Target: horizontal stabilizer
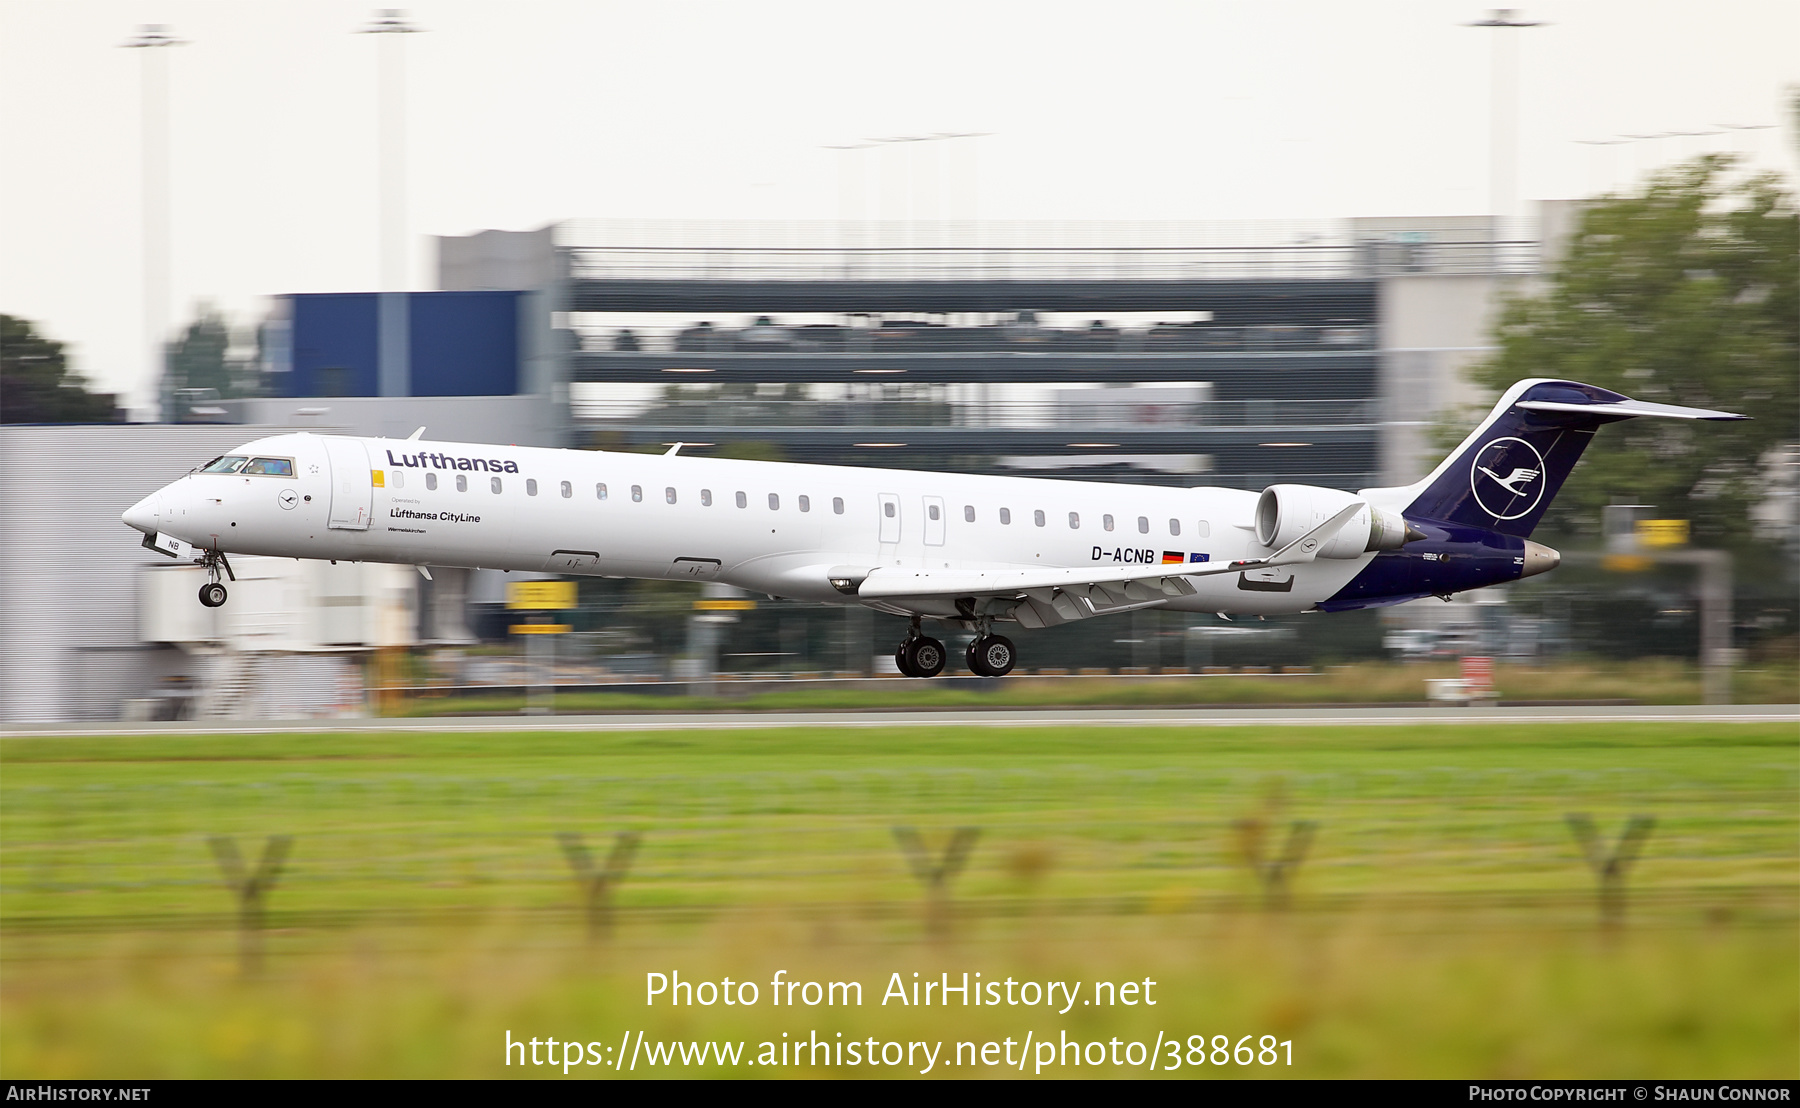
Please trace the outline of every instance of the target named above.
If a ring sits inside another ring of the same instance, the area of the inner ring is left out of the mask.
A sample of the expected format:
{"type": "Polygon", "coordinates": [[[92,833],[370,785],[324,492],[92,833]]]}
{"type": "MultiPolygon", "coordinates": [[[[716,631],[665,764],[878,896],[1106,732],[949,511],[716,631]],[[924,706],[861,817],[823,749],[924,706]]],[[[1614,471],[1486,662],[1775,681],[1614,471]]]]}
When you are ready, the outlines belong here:
{"type": "Polygon", "coordinates": [[[1748,416],[1719,411],[1627,399],[1615,402],[1582,404],[1553,401],[1527,400],[1519,402],[1516,406],[1525,410],[1559,412],[1570,412],[1600,416],[1612,415],[1620,418],[1651,417],[1719,421],[1746,420],[1748,416]]]}

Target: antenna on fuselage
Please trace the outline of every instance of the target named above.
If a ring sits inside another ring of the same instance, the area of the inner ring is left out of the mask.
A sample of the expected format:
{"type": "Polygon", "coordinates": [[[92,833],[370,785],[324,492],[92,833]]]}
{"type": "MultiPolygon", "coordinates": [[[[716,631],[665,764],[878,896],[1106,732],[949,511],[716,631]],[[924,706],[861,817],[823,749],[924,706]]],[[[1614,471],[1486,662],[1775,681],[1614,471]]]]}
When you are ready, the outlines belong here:
{"type": "Polygon", "coordinates": [[[665,452],[665,456],[674,456],[686,445],[683,441],[672,444],[669,450],[665,452]]]}
{"type": "Polygon", "coordinates": [[[408,436],[406,441],[419,440],[426,429],[425,426],[421,426],[408,436]]]}

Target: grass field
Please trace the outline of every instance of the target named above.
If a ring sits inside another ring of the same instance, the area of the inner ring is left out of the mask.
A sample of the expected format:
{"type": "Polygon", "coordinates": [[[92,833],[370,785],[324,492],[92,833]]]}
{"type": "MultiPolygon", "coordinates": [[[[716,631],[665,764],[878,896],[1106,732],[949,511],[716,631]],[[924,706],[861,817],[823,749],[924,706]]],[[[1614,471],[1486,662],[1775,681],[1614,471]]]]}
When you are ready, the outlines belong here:
{"type": "MultiPolygon", "coordinates": [[[[1790,724],[1595,724],[1350,728],[960,728],[717,732],[13,738],[0,742],[0,1066],[6,1077],[285,1076],[505,1076],[504,1035],[618,1044],[637,1031],[649,1040],[780,1042],[782,1036],[955,1043],[1054,1038],[1107,1043],[1268,1034],[1292,1044],[1293,1064],[1182,1068],[1176,1075],[1800,1077],[1800,736],[1790,724]],[[916,1007],[880,1003],[891,974],[1075,982],[1154,980],[1157,1005],[916,1007]],[[249,974],[208,836],[234,836],[254,861],[268,834],[292,835],[292,855],[268,899],[260,969],[249,974]],[[1655,828],[1634,867],[1623,926],[1600,926],[1593,877],[1563,819],[1589,812],[1611,843],[1632,814],[1655,816],[1655,828]],[[576,832],[602,858],[620,830],[641,835],[606,936],[592,936],[557,833],[576,832]],[[646,1007],[645,974],[679,971],[684,979],[760,982],[757,1006],[646,1007]],[[960,826],[980,829],[965,868],[929,903],[893,832],[903,825],[939,852],[960,826]],[[1279,856],[1297,820],[1317,826],[1284,910],[1243,859],[1279,856]],[[862,1006],[773,1007],[768,984],[779,969],[791,980],[860,981],[862,1006]]],[[[724,1067],[638,1066],[628,1074],[894,1075],[924,1068],[724,1067]]],[[[1121,1076],[1149,1069],[1092,1064],[1047,1076],[1121,1076]]],[[[988,1076],[1019,1071],[939,1062],[933,1074],[988,1076]]],[[[628,1076],[604,1064],[568,1074],[628,1076]]]]}

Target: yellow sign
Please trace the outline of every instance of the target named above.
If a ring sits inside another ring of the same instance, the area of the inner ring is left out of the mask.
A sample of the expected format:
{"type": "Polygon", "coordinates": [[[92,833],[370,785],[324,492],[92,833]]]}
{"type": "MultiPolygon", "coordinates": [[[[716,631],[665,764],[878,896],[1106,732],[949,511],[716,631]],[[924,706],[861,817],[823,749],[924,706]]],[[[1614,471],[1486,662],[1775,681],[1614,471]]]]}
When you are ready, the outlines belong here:
{"type": "Polygon", "coordinates": [[[1602,565],[1605,570],[1612,572],[1643,572],[1653,568],[1654,560],[1644,555],[1610,554],[1603,557],[1602,565]]]}
{"type": "Polygon", "coordinates": [[[371,472],[372,485],[377,488],[384,488],[384,471],[377,469],[371,472]]]}
{"type": "Polygon", "coordinates": [[[1635,522],[1636,537],[1640,545],[1646,548],[1663,548],[1683,546],[1688,544],[1690,527],[1688,519],[1643,519],[1635,522]]]}
{"type": "Polygon", "coordinates": [[[518,610],[544,610],[571,609],[577,606],[577,583],[566,581],[537,580],[508,582],[506,593],[506,608],[518,610]]]}
{"type": "Polygon", "coordinates": [[[569,633],[572,629],[571,625],[563,624],[534,624],[514,624],[509,626],[509,633],[516,634],[556,634],[569,633]]]}
{"type": "Polygon", "coordinates": [[[758,606],[754,600],[738,599],[702,599],[694,602],[693,609],[701,611],[742,611],[753,610],[758,606]]]}

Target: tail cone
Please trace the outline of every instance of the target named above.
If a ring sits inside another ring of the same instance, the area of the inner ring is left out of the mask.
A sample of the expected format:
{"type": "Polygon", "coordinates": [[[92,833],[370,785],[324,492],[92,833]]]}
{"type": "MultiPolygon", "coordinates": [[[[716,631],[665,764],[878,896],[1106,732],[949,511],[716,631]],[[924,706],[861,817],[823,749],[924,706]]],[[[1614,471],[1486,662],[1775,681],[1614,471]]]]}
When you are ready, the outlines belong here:
{"type": "Polygon", "coordinates": [[[1558,551],[1545,545],[1528,540],[1524,544],[1524,563],[1520,578],[1529,577],[1555,569],[1560,564],[1561,556],[1558,551]]]}

